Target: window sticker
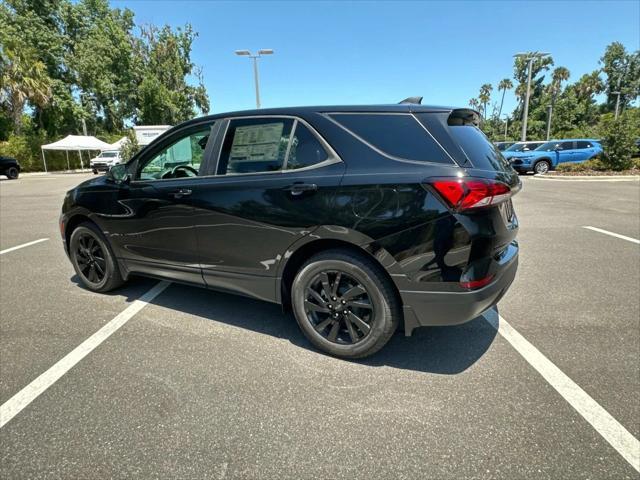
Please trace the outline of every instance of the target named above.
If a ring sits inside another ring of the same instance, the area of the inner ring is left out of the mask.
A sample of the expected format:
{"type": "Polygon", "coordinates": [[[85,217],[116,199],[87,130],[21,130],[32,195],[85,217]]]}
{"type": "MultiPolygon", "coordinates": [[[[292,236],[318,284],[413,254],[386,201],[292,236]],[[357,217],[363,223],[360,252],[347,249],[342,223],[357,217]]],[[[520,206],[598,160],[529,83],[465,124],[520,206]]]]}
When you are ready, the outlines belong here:
{"type": "Polygon", "coordinates": [[[279,152],[281,139],[284,126],[284,122],[256,125],[238,126],[235,130],[234,136],[229,159],[229,162],[248,161],[273,160],[279,158],[279,152]]]}

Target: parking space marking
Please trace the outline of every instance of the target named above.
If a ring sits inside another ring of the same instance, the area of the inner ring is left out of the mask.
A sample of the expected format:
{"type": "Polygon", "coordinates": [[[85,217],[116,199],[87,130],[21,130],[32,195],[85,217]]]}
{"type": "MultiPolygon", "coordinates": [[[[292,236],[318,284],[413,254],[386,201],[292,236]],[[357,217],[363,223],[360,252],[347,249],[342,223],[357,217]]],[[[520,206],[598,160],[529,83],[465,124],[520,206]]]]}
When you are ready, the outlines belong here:
{"type": "Polygon", "coordinates": [[[640,441],[635,437],[600,405],[518,332],[503,318],[494,309],[484,314],[486,321],[493,326],[502,337],[506,339],[519,354],[590,424],[633,468],[640,472],[640,441]]]}
{"type": "Polygon", "coordinates": [[[612,232],[606,230],[591,226],[583,226],[583,228],[604,234],[608,235],[628,241],[636,244],[640,244],[640,240],[630,237],[612,232]]]}
{"type": "Polygon", "coordinates": [[[7,253],[26,247],[43,242],[49,240],[49,238],[43,238],[23,244],[16,246],[3,250],[0,251],[0,255],[7,253]]]}
{"type": "Polygon", "coordinates": [[[2,405],[0,407],[0,429],[12,419],[85,357],[120,328],[171,284],[166,281],[161,281],[135,301],[119,314],[68,354],[34,380],[2,405]]]}

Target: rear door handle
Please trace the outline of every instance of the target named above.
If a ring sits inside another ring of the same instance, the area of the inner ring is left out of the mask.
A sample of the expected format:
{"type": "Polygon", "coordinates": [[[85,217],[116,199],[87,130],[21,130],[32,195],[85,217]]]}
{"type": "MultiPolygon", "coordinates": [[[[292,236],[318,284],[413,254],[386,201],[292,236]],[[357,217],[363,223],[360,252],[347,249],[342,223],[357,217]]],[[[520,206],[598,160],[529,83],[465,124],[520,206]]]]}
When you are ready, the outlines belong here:
{"type": "Polygon", "coordinates": [[[192,190],[188,189],[179,189],[179,190],[169,193],[169,196],[174,197],[172,198],[179,199],[188,196],[192,195],[192,190]]]}
{"type": "Polygon", "coordinates": [[[317,184],[307,183],[295,183],[286,187],[285,186],[285,190],[289,191],[291,195],[296,196],[303,194],[305,192],[312,192],[317,190],[318,188],[317,184]]]}

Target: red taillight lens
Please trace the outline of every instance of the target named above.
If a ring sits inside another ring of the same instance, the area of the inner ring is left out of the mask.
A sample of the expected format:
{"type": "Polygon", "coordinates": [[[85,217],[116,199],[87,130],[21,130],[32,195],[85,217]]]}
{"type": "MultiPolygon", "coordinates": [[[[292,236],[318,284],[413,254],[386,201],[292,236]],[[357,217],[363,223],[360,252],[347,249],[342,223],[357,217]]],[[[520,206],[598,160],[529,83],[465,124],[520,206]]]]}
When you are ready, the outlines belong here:
{"type": "Polygon", "coordinates": [[[487,285],[491,282],[495,275],[490,275],[479,280],[467,281],[461,281],[460,284],[463,288],[472,290],[481,288],[487,285]]]}
{"type": "Polygon", "coordinates": [[[509,198],[512,193],[510,187],[503,183],[495,180],[471,178],[453,178],[451,179],[440,179],[434,180],[431,184],[435,189],[451,207],[457,210],[466,210],[496,204],[509,198]]]}

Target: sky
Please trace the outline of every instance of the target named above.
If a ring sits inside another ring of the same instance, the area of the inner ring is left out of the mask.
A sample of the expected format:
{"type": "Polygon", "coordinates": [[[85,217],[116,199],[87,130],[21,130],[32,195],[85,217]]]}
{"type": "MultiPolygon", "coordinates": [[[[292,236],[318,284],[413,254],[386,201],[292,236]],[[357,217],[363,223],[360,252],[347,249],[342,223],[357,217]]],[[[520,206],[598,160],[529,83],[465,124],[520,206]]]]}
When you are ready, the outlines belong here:
{"type": "MultiPolygon", "coordinates": [[[[424,96],[423,104],[467,106],[484,82],[494,84],[493,100],[498,102],[497,82],[513,75],[513,54],[522,51],[543,51],[552,53],[555,64],[568,67],[573,81],[599,67],[598,62],[608,44],[619,40],[630,50],[640,49],[640,0],[610,1],[521,2],[517,1],[309,2],[260,2],[111,0],[112,7],[132,9],[137,24],[168,24],[175,27],[190,23],[199,35],[193,44],[192,61],[201,66],[213,113],[255,108],[255,94],[251,59],[234,55],[236,49],[272,49],[276,52],[259,60],[261,107],[319,105],[396,103],[409,96],[424,96]]],[[[511,110],[516,102],[513,90],[505,96],[505,111],[511,110]]]]}

